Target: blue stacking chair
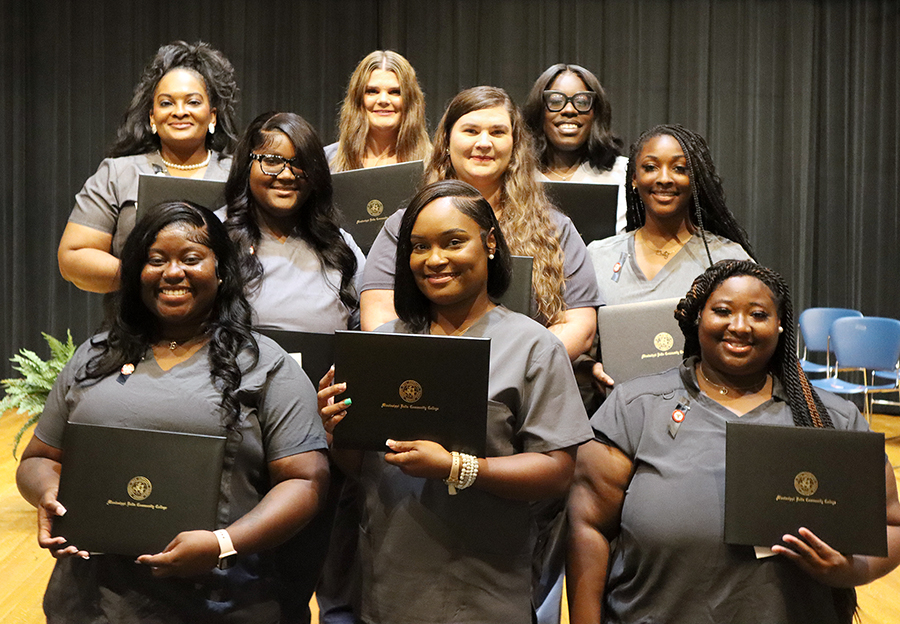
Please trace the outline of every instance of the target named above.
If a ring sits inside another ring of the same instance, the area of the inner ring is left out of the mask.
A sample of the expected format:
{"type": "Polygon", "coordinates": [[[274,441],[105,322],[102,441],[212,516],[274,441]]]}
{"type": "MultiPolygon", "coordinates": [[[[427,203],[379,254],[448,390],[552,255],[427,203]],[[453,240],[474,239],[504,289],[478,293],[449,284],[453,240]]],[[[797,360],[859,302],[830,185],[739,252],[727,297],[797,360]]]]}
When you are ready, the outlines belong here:
{"type": "Polygon", "coordinates": [[[808,374],[822,374],[826,376],[830,374],[831,355],[830,338],[830,330],[833,322],[839,318],[848,317],[863,317],[862,313],[856,310],[844,308],[815,307],[804,310],[800,315],[798,322],[803,341],[803,353],[800,359],[803,370],[808,374]],[[808,354],[810,352],[826,352],[826,364],[821,364],[808,360],[808,354]]]}
{"type": "Polygon", "coordinates": [[[833,323],[830,331],[832,348],[836,359],[833,375],[824,379],[811,380],[812,385],[839,394],[864,394],[864,414],[868,421],[871,414],[870,394],[884,392],[897,392],[900,397],[900,372],[897,365],[900,360],[900,320],[877,317],[840,318],[833,323]],[[838,377],[838,371],[855,370],[863,371],[863,384],[849,382],[838,377]],[[875,370],[890,374],[885,380],[891,382],[886,384],[875,384],[875,370]]]}

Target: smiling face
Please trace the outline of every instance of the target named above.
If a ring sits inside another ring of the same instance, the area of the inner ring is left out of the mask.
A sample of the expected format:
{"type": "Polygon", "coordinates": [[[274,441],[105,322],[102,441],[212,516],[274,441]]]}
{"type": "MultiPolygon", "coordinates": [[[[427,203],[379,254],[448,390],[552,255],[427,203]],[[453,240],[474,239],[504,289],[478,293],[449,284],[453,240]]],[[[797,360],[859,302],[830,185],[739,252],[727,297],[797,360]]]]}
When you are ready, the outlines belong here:
{"type": "Polygon", "coordinates": [[[412,228],[410,266],[418,287],[434,306],[450,308],[460,307],[475,308],[477,303],[487,305],[488,256],[497,246],[492,232],[487,238],[487,249],[482,241],[480,228],[475,221],[461,212],[453,205],[452,198],[435,199],[421,210],[412,228]]]}
{"type": "Polygon", "coordinates": [[[647,219],[665,220],[687,218],[692,196],[689,173],[684,152],[676,138],[669,135],[660,135],[647,140],[636,159],[634,183],[641,198],[647,219]]]}
{"type": "Polygon", "coordinates": [[[185,69],[173,69],[163,76],[158,83],[154,92],[153,105],[150,115],[151,125],[155,125],[162,145],[174,151],[190,151],[204,145],[210,123],[216,122],[216,111],[211,107],[204,83],[196,73],[185,69]]]}
{"type": "MultiPolygon", "coordinates": [[[[572,102],[567,102],[564,108],[557,112],[551,112],[544,108],[544,117],[543,130],[549,142],[555,150],[563,152],[577,151],[583,148],[589,138],[594,116],[594,107],[585,113],[581,113],[576,110],[572,102]]],[[[569,72],[563,72],[548,86],[546,90],[559,91],[570,97],[578,92],[590,92],[589,88],[576,74],[569,72]]]]}
{"type": "MultiPolygon", "coordinates": [[[[278,224],[280,230],[287,225],[287,231],[291,230],[297,214],[309,196],[311,191],[309,182],[305,177],[295,178],[291,165],[285,166],[277,176],[271,176],[264,173],[260,162],[252,159],[250,168],[249,187],[261,220],[272,225],[278,224]]],[[[260,148],[254,149],[252,153],[280,156],[286,159],[294,159],[296,152],[294,146],[285,134],[279,131],[266,132],[266,141],[260,148]]]]}
{"type": "Polygon", "coordinates": [[[769,363],[778,345],[780,321],[778,314],[778,306],[770,289],[756,277],[741,275],[728,278],[712,292],[700,314],[698,336],[703,364],[722,376],[735,377],[758,375],[769,371],[769,363]]]}
{"type": "Polygon", "coordinates": [[[401,123],[403,111],[403,100],[399,81],[394,71],[375,69],[371,74],[364,89],[363,102],[370,128],[381,132],[398,132],[401,123]]]}
{"type": "Polygon", "coordinates": [[[461,116],[452,127],[449,139],[450,160],[458,179],[473,185],[488,198],[490,192],[489,187],[497,185],[509,166],[513,148],[512,126],[509,114],[504,107],[500,106],[473,111],[461,116]]]}
{"type": "Polygon", "coordinates": [[[205,230],[185,223],[174,223],[162,229],[149,249],[146,262],[141,273],[141,297],[144,304],[158,320],[161,332],[166,337],[179,336],[183,339],[198,335],[214,306],[218,287],[215,255],[209,247],[197,241],[205,239],[205,230]]]}

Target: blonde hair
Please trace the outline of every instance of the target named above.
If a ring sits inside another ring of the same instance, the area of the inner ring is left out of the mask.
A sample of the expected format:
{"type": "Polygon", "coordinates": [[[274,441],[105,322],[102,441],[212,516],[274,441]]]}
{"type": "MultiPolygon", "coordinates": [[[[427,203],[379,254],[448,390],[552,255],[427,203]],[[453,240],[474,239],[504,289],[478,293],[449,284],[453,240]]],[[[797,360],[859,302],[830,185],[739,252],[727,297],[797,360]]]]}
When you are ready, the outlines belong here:
{"type": "Polygon", "coordinates": [[[455,96],[448,106],[435,133],[432,153],[427,163],[422,185],[458,177],[449,156],[449,141],[452,128],[463,115],[488,108],[503,107],[509,115],[512,127],[513,149],[507,170],[503,172],[498,220],[513,254],[532,256],[534,260],[532,282],[539,314],[550,325],[561,322],[566,308],[564,299],[565,279],[563,266],[564,258],[557,229],[551,214],[554,209],[537,179],[537,160],[534,154],[531,137],[525,126],[520,112],[504,89],[481,86],[464,90],[455,96]]]}
{"type": "Polygon", "coordinates": [[[340,113],[338,147],[332,167],[335,172],[362,168],[369,128],[369,124],[363,102],[366,87],[373,71],[377,69],[393,72],[397,77],[403,102],[403,110],[395,148],[398,162],[403,162],[426,158],[430,147],[425,116],[424,96],[416,78],[415,71],[406,59],[398,53],[390,50],[378,50],[367,55],[357,66],[350,78],[340,113]]]}

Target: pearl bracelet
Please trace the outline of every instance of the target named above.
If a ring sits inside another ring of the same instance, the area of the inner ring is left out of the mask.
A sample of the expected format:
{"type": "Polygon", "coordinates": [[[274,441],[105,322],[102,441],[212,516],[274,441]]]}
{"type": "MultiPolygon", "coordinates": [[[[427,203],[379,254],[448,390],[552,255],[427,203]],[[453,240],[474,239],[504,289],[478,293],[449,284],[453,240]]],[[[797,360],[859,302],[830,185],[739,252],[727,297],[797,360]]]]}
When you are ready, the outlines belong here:
{"type": "Polygon", "coordinates": [[[457,495],[458,491],[469,487],[475,482],[478,472],[478,462],[477,457],[468,454],[452,451],[452,462],[450,475],[444,481],[448,486],[448,493],[451,495],[457,495]]]}

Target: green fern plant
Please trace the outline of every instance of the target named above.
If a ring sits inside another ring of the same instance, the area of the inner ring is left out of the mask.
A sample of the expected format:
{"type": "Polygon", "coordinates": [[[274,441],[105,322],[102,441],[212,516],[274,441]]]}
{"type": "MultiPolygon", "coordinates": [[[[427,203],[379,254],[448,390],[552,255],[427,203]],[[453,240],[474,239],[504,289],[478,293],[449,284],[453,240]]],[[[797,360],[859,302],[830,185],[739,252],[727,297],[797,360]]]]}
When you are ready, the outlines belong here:
{"type": "Polygon", "coordinates": [[[22,374],[22,378],[6,379],[0,381],[5,390],[5,396],[0,402],[0,415],[12,409],[29,414],[29,418],[14,437],[13,456],[16,457],[16,451],[23,435],[38,419],[41,414],[50,391],[59,373],[71,358],[75,350],[71,332],[67,330],[67,341],[64,343],[45,333],[41,333],[50,348],[51,356],[49,360],[45,361],[32,351],[24,349],[10,359],[15,370],[22,374]]]}

